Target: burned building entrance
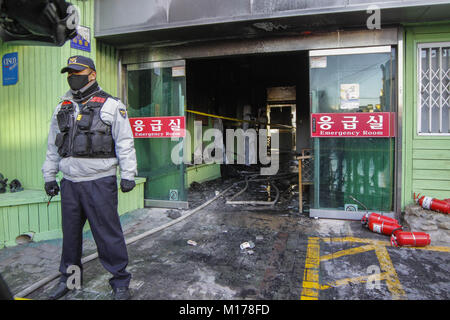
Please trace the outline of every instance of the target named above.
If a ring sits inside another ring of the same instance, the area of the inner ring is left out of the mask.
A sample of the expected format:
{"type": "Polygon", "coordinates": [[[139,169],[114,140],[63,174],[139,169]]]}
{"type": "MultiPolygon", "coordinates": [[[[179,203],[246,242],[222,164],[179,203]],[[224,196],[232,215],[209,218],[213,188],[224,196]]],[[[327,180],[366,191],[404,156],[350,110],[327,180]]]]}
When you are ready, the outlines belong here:
{"type": "MultiPolygon", "coordinates": [[[[228,129],[268,129],[268,145],[271,145],[271,133],[276,132],[279,138],[279,171],[281,175],[291,172],[296,159],[302,170],[298,182],[301,186],[300,209],[310,209],[311,216],[350,219],[357,219],[368,209],[392,214],[394,203],[395,132],[396,90],[396,51],[389,46],[381,47],[308,51],[288,54],[256,55],[217,59],[200,59],[187,61],[187,93],[188,109],[203,113],[204,115],[188,113],[188,118],[210,117],[211,121],[202,123],[214,127],[219,121],[224,133],[228,129]],[[221,117],[231,118],[237,121],[219,119],[221,117]]],[[[253,148],[245,149],[246,164],[257,157],[250,154],[253,148]]]]}
{"type": "MultiPolygon", "coordinates": [[[[360,46],[330,49],[323,49],[312,41],[267,41],[264,51],[255,46],[248,48],[223,44],[197,45],[127,52],[123,59],[126,66],[128,102],[132,119],[134,110],[140,110],[135,115],[153,117],[184,117],[183,127],[187,130],[182,142],[167,138],[151,138],[138,142],[138,160],[142,153],[140,175],[144,175],[148,168],[152,173],[148,176],[146,200],[164,200],[170,204],[187,201],[188,189],[194,182],[202,182],[219,178],[236,177],[236,168],[241,172],[254,172],[272,167],[275,158],[278,162],[275,172],[262,174],[285,184],[287,192],[298,192],[297,210],[315,217],[358,219],[368,210],[393,215],[398,203],[399,141],[395,133],[399,132],[397,112],[397,55],[395,30],[391,30],[379,39],[376,46],[362,42],[360,46]],[[173,150],[184,158],[182,163],[173,164],[173,150]],[[144,159],[148,151],[156,158],[151,161],[144,159]],[[140,104],[148,107],[149,113],[143,113],[140,104]],[[289,50],[279,52],[276,43],[289,50]],[[238,134],[244,134],[243,142],[239,140],[238,134]],[[221,134],[219,138],[212,129],[221,134]],[[218,150],[216,142],[223,147],[218,150]]],[[[332,33],[329,37],[338,39],[342,36],[332,33]]]]}
{"type": "MultiPolygon", "coordinates": [[[[309,78],[308,55],[306,51],[294,54],[250,55],[217,59],[202,59],[188,60],[186,64],[187,74],[187,124],[200,119],[205,127],[221,127],[225,136],[228,130],[247,129],[255,129],[258,136],[260,128],[266,130],[269,149],[271,145],[270,141],[274,133],[278,134],[279,145],[276,149],[280,156],[279,171],[286,172],[295,160],[295,154],[311,147],[311,140],[309,136],[309,78]]],[[[256,164],[260,162],[255,151],[267,147],[260,142],[259,138],[255,145],[246,145],[244,159],[245,164],[256,164]]],[[[238,161],[237,154],[234,164],[238,161]]],[[[226,148],[226,136],[224,142],[226,148]]]]}

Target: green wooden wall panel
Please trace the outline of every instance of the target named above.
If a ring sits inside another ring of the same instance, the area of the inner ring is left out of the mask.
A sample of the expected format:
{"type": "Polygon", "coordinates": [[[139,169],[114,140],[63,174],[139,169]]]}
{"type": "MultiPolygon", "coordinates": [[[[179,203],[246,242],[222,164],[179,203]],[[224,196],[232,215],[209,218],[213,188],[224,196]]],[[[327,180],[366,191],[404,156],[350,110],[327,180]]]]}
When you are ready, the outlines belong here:
{"type": "Polygon", "coordinates": [[[430,168],[438,170],[450,170],[450,160],[415,160],[413,163],[413,169],[430,169],[430,168]]]}
{"type": "MultiPolygon", "coordinates": [[[[31,231],[35,232],[35,241],[50,239],[61,237],[61,209],[59,197],[53,200],[48,208],[46,199],[41,198],[41,202],[22,203],[20,204],[3,206],[0,196],[0,249],[6,244],[9,246],[15,245],[15,238],[19,235],[31,231]]],[[[144,187],[145,179],[139,177],[136,181],[137,185],[131,192],[125,193],[119,192],[119,215],[144,207],[144,187]]],[[[83,231],[87,231],[91,228],[87,222],[83,231]]]]}
{"type": "Polygon", "coordinates": [[[450,170],[438,170],[431,169],[427,170],[413,170],[413,176],[417,179],[439,180],[450,180],[450,170]]]}
{"type": "Polygon", "coordinates": [[[20,205],[22,206],[18,206],[19,224],[19,230],[20,234],[30,231],[29,228],[28,206],[29,205],[20,205]]]}
{"type": "Polygon", "coordinates": [[[6,234],[4,218],[5,213],[6,209],[4,208],[0,208],[0,249],[2,246],[2,244],[4,244],[6,240],[6,234]]]}
{"type": "MultiPolygon", "coordinates": [[[[0,218],[2,219],[3,226],[3,233],[0,237],[3,238],[3,242],[2,243],[6,242],[6,241],[9,237],[9,227],[7,211],[8,211],[7,208],[0,208],[2,216],[1,214],[0,218]]],[[[2,230],[2,229],[0,229],[0,233],[2,230]]],[[[1,248],[1,243],[0,246],[1,248]]]]}
{"type": "Polygon", "coordinates": [[[60,228],[60,224],[58,224],[58,216],[61,214],[58,212],[58,208],[60,205],[60,203],[53,202],[49,204],[48,211],[49,230],[52,230],[60,228]]]}
{"type": "Polygon", "coordinates": [[[427,159],[434,160],[438,159],[443,160],[450,160],[450,150],[444,149],[413,149],[413,158],[414,160],[419,159],[427,159]]]}
{"type": "MultiPolygon", "coordinates": [[[[419,187],[414,190],[414,191],[416,194],[416,195],[420,194],[420,196],[428,196],[442,200],[444,199],[448,199],[449,197],[449,192],[444,190],[443,192],[442,190],[428,189],[419,187]]],[[[412,203],[414,202],[413,195],[412,193],[410,201],[412,203]]]]}
{"type": "Polygon", "coordinates": [[[413,193],[421,192],[432,197],[450,198],[450,190],[448,178],[450,174],[450,136],[421,136],[417,134],[417,94],[418,90],[417,77],[417,44],[425,42],[450,42],[450,20],[449,22],[405,26],[405,34],[404,96],[402,153],[402,208],[413,202],[413,193]]]}
{"type": "Polygon", "coordinates": [[[448,180],[428,180],[430,179],[422,180],[417,179],[413,180],[413,190],[421,188],[423,189],[434,190],[445,191],[449,192],[449,196],[447,197],[450,197],[450,181],[448,180]]]}
{"type": "Polygon", "coordinates": [[[430,149],[433,150],[449,150],[450,152],[450,141],[447,139],[435,140],[429,139],[425,142],[421,140],[414,140],[413,143],[413,147],[416,151],[417,149],[426,150],[430,149]]]}
{"type": "Polygon", "coordinates": [[[117,96],[117,50],[107,45],[98,43],[94,38],[94,0],[83,1],[70,1],[79,8],[81,13],[80,25],[89,27],[91,32],[91,52],[87,52],[70,48],[70,40],[62,47],[28,46],[17,46],[0,43],[0,57],[7,53],[18,52],[19,60],[19,80],[16,85],[0,86],[0,172],[10,180],[18,178],[26,189],[43,189],[43,180],[41,170],[42,165],[45,159],[46,145],[51,116],[62,95],[69,89],[66,79],[67,74],[61,74],[60,70],[66,63],[69,56],[79,54],[88,56],[95,61],[98,75],[99,84],[112,95],[117,96]]]}
{"type": "Polygon", "coordinates": [[[41,233],[49,230],[49,222],[47,206],[45,203],[42,203],[37,205],[39,218],[39,232],[41,233]]]}
{"type": "Polygon", "coordinates": [[[29,223],[29,231],[34,231],[32,232],[38,233],[39,231],[39,214],[38,209],[36,205],[28,205],[29,223]]]}
{"type": "Polygon", "coordinates": [[[8,210],[7,217],[9,228],[9,232],[8,237],[9,239],[13,239],[15,237],[20,234],[19,217],[19,209],[16,205],[16,207],[12,207],[8,210]]]}

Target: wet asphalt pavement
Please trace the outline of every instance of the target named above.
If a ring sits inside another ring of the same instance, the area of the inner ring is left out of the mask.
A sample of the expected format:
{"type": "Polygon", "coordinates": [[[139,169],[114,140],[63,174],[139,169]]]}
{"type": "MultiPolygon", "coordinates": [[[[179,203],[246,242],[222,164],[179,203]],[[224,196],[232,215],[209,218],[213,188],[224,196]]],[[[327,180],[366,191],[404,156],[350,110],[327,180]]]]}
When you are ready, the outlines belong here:
{"type": "MultiPolygon", "coordinates": [[[[129,245],[128,250],[130,262],[128,268],[133,277],[130,286],[134,300],[186,299],[205,300],[255,299],[270,300],[292,300],[307,299],[330,300],[380,300],[405,299],[446,300],[450,298],[450,247],[433,244],[425,249],[396,248],[389,245],[389,237],[373,233],[362,227],[359,221],[348,221],[320,219],[316,220],[297,212],[295,198],[285,194],[276,208],[226,205],[224,197],[219,199],[181,222],[129,245]],[[241,249],[240,244],[252,241],[254,248],[241,249]]],[[[69,292],[63,299],[108,300],[112,298],[108,280],[110,276],[101,265],[97,259],[84,265],[83,289],[69,292]]],[[[171,221],[165,209],[140,209],[121,218],[127,238],[171,221]]],[[[18,265],[14,268],[3,268],[2,273],[15,293],[32,284],[30,280],[42,278],[58,269],[59,255],[54,255],[46,266],[26,272],[23,265],[18,265]]],[[[209,188],[201,188],[190,194],[191,208],[214,196],[216,190],[222,190],[227,186],[217,183],[209,188]]],[[[27,296],[32,299],[46,299],[48,292],[56,284],[55,280],[27,296]]],[[[92,241],[86,240],[86,255],[96,249],[92,241]]],[[[8,248],[18,254],[19,249],[8,248]]]]}

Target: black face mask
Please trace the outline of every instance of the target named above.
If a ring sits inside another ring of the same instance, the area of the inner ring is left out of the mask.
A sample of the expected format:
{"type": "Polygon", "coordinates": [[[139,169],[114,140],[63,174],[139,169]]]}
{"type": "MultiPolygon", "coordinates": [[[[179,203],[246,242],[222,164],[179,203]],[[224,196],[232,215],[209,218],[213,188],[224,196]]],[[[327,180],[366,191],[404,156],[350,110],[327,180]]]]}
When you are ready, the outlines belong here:
{"type": "Polygon", "coordinates": [[[79,90],[85,86],[89,83],[89,79],[88,78],[90,74],[86,75],[79,75],[71,74],[67,79],[68,82],[71,89],[75,91],[79,90]]]}

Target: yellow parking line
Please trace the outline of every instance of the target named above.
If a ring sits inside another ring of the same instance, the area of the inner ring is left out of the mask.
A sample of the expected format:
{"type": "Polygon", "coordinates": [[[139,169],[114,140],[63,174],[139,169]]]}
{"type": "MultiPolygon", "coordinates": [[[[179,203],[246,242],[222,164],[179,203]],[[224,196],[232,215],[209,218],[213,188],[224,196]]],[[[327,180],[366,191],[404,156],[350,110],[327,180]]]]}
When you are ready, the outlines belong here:
{"type": "Polygon", "coordinates": [[[389,255],[385,246],[375,246],[375,252],[379,261],[381,270],[385,271],[387,274],[386,283],[388,288],[391,293],[394,300],[400,300],[407,299],[406,294],[399,280],[396,272],[389,255]]]}
{"type": "Polygon", "coordinates": [[[386,280],[388,276],[388,273],[384,272],[384,273],[368,275],[361,276],[357,277],[341,279],[335,281],[327,284],[330,287],[336,287],[346,285],[350,283],[362,283],[366,282],[370,279],[373,279],[374,276],[377,276],[377,280],[381,281],[382,280],[386,280]]]}
{"type": "Polygon", "coordinates": [[[372,245],[365,245],[367,246],[363,246],[344,250],[329,254],[320,257],[320,261],[324,261],[333,259],[344,256],[356,254],[373,250],[376,248],[372,245]]]}
{"type": "Polygon", "coordinates": [[[441,252],[449,252],[450,254],[450,247],[438,246],[428,246],[424,247],[404,247],[406,248],[422,250],[436,251],[441,252]]]}
{"type": "Polygon", "coordinates": [[[319,277],[320,253],[320,247],[319,242],[320,238],[316,237],[311,237],[308,239],[307,254],[305,262],[305,267],[302,287],[301,300],[318,300],[319,290],[320,290],[319,277]]]}
{"type": "MultiPolygon", "coordinates": [[[[329,288],[355,283],[367,282],[369,278],[371,278],[375,275],[370,275],[350,278],[340,279],[333,282],[321,285],[319,280],[320,262],[330,260],[341,257],[365,252],[374,250],[381,268],[383,272],[377,275],[378,280],[385,280],[389,291],[390,291],[394,300],[403,299],[407,299],[407,296],[401,284],[386,247],[391,247],[390,242],[386,241],[363,238],[349,237],[341,237],[335,238],[327,237],[323,238],[315,237],[309,237],[308,242],[301,296],[301,300],[318,300],[320,290],[325,290],[329,288]],[[367,244],[362,246],[343,250],[322,256],[320,256],[320,241],[329,242],[350,242],[367,244]]],[[[414,249],[445,252],[450,252],[450,247],[436,246],[428,246],[424,247],[402,247],[401,249],[414,249]]]]}
{"type": "Polygon", "coordinates": [[[322,238],[321,240],[325,242],[348,242],[363,243],[381,245],[391,245],[390,242],[386,241],[370,239],[365,238],[347,237],[339,237],[337,238],[322,238]]]}

